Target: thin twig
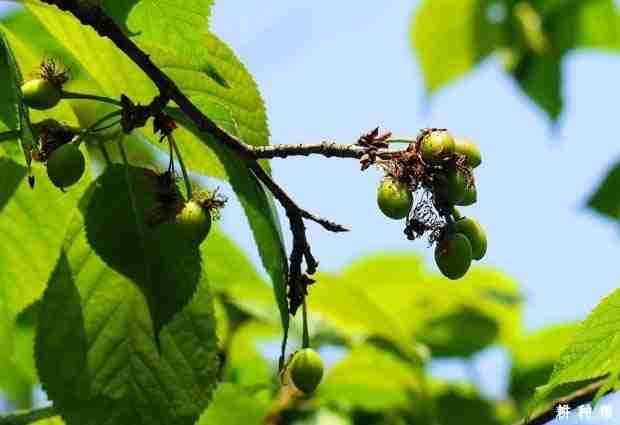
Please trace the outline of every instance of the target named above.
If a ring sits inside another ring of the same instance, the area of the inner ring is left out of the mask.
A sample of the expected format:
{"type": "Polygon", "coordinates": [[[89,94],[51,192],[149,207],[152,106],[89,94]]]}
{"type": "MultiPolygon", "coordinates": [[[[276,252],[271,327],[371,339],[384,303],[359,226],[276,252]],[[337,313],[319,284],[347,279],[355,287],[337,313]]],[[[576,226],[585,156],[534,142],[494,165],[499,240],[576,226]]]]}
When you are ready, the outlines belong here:
{"type": "Polygon", "coordinates": [[[14,412],[6,415],[0,415],[0,425],[25,425],[58,415],[58,413],[53,406],[48,406],[46,407],[23,411],[14,412]]]}
{"type": "MultiPolygon", "coordinates": [[[[301,261],[305,259],[308,273],[314,273],[318,264],[312,255],[307,240],[303,220],[308,219],[317,222],[329,231],[339,232],[348,230],[342,226],[314,215],[300,208],[261,166],[258,161],[260,153],[266,155],[278,152],[251,147],[222,129],[189,100],[172,79],[155,65],[148,54],[138,47],[111,18],[107,16],[102,8],[95,3],[75,0],[41,0],[42,2],[56,6],[60,9],[71,13],[84,25],[92,27],[98,34],[109,39],[122,51],[146,74],[159,89],[163,105],[171,99],[179,108],[197,127],[200,131],[212,135],[221,143],[236,153],[262,184],[268,189],[284,208],[288,217],[293,235],[293,251],[291,255],[291,264],[288,285],[291,292],[292,286],[297,286],[297,290],[304,288],[309,278],[301,273],[301,261]]],[[[135,123],[123,123],[124,132],[135,128],[135,123]]],[[[130,103],[129,99],[121,97],[126,105],[130,103]]],[[[289,308],[293,313],[296,308],[289,308]]],[[[348,154],[349,149],[343,149],[348,154]]],[[[354,158],[358,157],[356,152],[354,158]]]]}
{"type": "MultiPolygon", "coordinates": [[[[514,425],[542,425],[558,418],[558,406],[563,405],[568,405],[570,411],[592,401],[596,396],[601,387],[605,384],[606,380],[595,382],[580,389],[565,397],[555,400],[552,406],[534,416],[532,416],[517,423],[514,425]]],[[[605,393],[608,394],[614,390],[611,389],[605,393]]]]}
{"type": "MultiPolygon", "coordinates": [[[[285,158],[292,156],[308,156],[314,154],[321,155],[327,157],[350,158],[359,159],[367,152],[367,148],[356,144],[340,144],[333,142],[324,142],[316,144],[286,144],[252,147],[255,156],[260,159],[285,158]]],[[[388,149],[377,149],[376,156],[384,158],[401,154],[404,150],[388,149]]]]}

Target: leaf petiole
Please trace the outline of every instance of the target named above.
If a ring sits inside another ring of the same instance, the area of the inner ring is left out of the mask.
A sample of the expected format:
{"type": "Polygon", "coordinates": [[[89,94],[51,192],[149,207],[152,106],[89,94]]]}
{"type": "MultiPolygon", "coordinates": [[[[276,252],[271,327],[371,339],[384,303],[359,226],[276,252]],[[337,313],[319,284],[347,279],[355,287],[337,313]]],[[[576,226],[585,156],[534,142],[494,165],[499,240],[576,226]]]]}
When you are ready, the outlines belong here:
{"type": "Polygon", "coordinates": [[[75,99],[92,100],[110,104],[117,106],[122,106],[121,102],[117,100],[103,96],[82,93],[78,93],[66,91],[63,90],[61,93],[61,99],[75,99]]]}

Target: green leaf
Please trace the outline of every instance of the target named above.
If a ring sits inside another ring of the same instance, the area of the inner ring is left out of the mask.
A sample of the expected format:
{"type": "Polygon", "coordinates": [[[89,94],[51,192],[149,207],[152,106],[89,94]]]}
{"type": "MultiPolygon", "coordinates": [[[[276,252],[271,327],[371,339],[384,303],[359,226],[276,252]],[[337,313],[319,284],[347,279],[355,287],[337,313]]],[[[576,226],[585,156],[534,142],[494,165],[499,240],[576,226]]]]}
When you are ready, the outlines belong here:
{"type": "Polygon", "coordinates": [[[154,332],[146,300],[135,284],[110,267],[90,249],[85,232],[82,213],[76,212],[63,252],[40,306],[35,347],[37,367],[44,388],[68,425],[113,423],[121,425],[158,424],[193,424],[207,405],[215,385],[218,367],[214,317],[212,299],[207,283],[204,279],[189,304],[162,328],[159,351],[155,343],[154,332]]]}
{"type": "Polygon", "coordinates": [[[616,163],[611,168],[602,182],[591,196],[587,203],[588,207],[601,214],[615,220],[620,220],[620,200],[617,195],[620,190],[620,163],[616,163]]]}
{"type": "Polygon", "coordinates": [[[267,386],[273,381],[277,374],[275,365],[270,362],[260,350],[265,349],[268,344],[276,345],[281,335],[276,326],[255,321],[248,321],[239,327],[233,335],[230,345],[224,375],[225,380],[230,381],[245,387],[267,386]]]}
{"type": "Polygon", "coordinates": [[[277,310],[277,305],[274,301],[273,290],[265,280],[259,275],[254,266],[243,251],[227,236],[215,226],[211,231],[208,238],[201,246],[201,250],[205,264],[209,272],[209,279],[214,292],[222,294],[227,302],[233,303],[237,307],[251,315],[273,323],[279,321],[279,316],[277,310]]]}
{"type": "Polygon", "coordinates": [[[512,73],[520,87],[528,97],[532,100],[554,121],[558,119],[563,107],[563,99],[561,87],[562,75],[561,65],[562,57],[557,55],[550,54],[542,56],[532,53],[528,53],[522,56],[512,73]]]}
{"type": "Polygon", "coordinates": [[[355,261],[338,276],[327,274],[317,274],[317,283],[311,287],[308,301],[311,317],[316,314],[335,325],[342,334],[355,338],[365,334],[381,336],[395,343],[401,350],[407,346],[411,349],[411,339],[416,338],[431,345],[435,356],[463,356],[472,354],[492,343],[510,341],[520,327],[520,306],[518,289],[514,281],[502,273],[486,268],[474,268],[457,284],[429,272],[424,268],[421,258],[410,254],[389,253],[370,256],[355,261]],[[341,299],[348,299],[346,306],[342,305],[341,299]]]}
{"type": "Polygon", "coordinates": [[[15,62],[8,42],[1,27],[0,28],[0,95],[2,99],[0,103],[0,131],[20,131],[20,110],[21,96],[18,87],[21,78],[15,62]]]}
{"type": "Polygon", "coordinates": [[[410,23],[410,34],[412,46],[415,50],[416,57],[423,73],[427,92],[431,94],[442,87],[469,72],[496,47],[499,42],[501,35],[500,27],[487,19],[486,9],[492,2],[485,0],[424,0],[417,10],[410,23]]]}
{"type": "Polygon", "coordinates": [[[32,324],[21,324],[15,325],[10,319],[6,322],[13,327],[12,331],[14,338],[14,349],[11,358],[5,363],[6,367],[0,375],[0,389],[5,395],[8,400],[18,409],[30,409],[33,405],[33,394],[34,386],[38,383],[38,379],[34,362],[34,354],[33,350],[34,342],[34,328],[32,324]]]}
{"type": "Polygon", "coordinates": [[[564,349],[572,339],[577,329],[575,323],[551,326],[516,339],[510,346],[512,361],[512,366],[509,387],[509,392],[512,398],[525,408],[525,402],[530,399],[534,393],[535,388],[546,383],[552,373],[554,364],[564,349]]]}
{"type": "MultiPolygon", "coordinates": [[[[64,193],[51,184],[42,165],[35,162],[32,166],[32,174],[35,178],[36,183],[34,191],[29,186],[26,178],[21,178],[17,187],[9,191],[11,195],[1,208],[0,219],[0,233],[5,243],[0,244],[0,285],[3,289],[8,303],[10,317],[14,319],[18,313],[41,296],[59,255],[66,228],[74,207],[90,179],[89,173],[85,174],[80,182],[64,193]]],[[[0,147],[0,174],[11,173],[25,174],[26,169],[13,160],[23,154],[8,143],[2,143],[0,147]]],[[[11,174],[12,177],[3,175],[9,185],[3,191],[11,187],[17,174],[11,174]]]]}
{"type": "Polygon", "coordinates": [[[499,330],[499,325],[494,319],[470,307],[465,307],[428,321],[425,325],[424,330],[419,333],[418,340],[429,347],[433,356],[442,357],[467,357],[489,346],[496,340],[499,330]]]}
{"type": "MultiPolygon", "coordinates": [[[[155,3],[142,2],[129,13],[130,26],[134,23],[144,25],[135,39],[140,46],[146,49],[156,64],[169,75],[200,109],[217,122],[217,118],[210,115],[210,104],[217,103],[223,105],[231,112],[239,127],[240,135],[246,144],[267,145],[269,136],[264,105],[253,79],[231,50],[221,41],[207,31],[205,25],[196,25],[196,19],[202,19],[200,14],[187,23],[182,19],[184,12],[177,10],[174,35],[168,30],[170,17],[160,11],[154,13],[155,3]],[[210,76],[213,67],[231,88],[224,87],[210,76]],[[160,39],[168,34],[164,43],[160,39]]],[[[71,16],[53,9],[28,6],[30,10],[53,36],[68,49],[95,84],[91,88],[100,94],[118,98],[122,92],[137,102],[147,103],[159,92],[142,71],[108,40],[97,35],[92,29],[82,26],[71,16]]],[[[199,173],[220,178],[227,178],[221,162],[206,142],[185,129],[177,129],[176,136],[189,168],[199,173]]],[[[144,133],[157,148],[167,150],[149,128],[144,128],[144,133]]],[[[85,101],[74,101],[73,105],[77,108],[85,101]]],[[[207,2],[194,1],[195,5],[207,2]]],[[[28,34],[21,34],[25,40],[28,34]]]]}
{"type": "Polygon", "coordinates": [[[213,400],[207,409],[201,416],[198,425],[217,425],[221,424],[232,425],[259,425],[264,423],[264,419],[268,410],[268,402],[240,387],[230,383],[222,383],[218,387],[214,395],[213,400]]]}
{"type": "Polygon", "coordinates": [[[164,324],[188,302],[201,278],[202,271],[200,251],[180,235],[171,221],[154,226],[148,224],[151,216],[157,213],[157,204],[158,177],[153,171],[131,166],[126,169],[120,165],[111,165],[96,181],[89,196],[82,201],[82,212],[84,216],[84,231],[90,247],[107,265],[125,276],[139,287],[145,295],[152,317],[156,335],[164,324]]]}
{"type": "Polygon", "coordinates": [[[585,0],[577,2],[560,2],[555,5],[548,2],[541,5],[543,13],[545,30],[549,35],[553,45],[556,49],[562,51],[575,48],[591,48],[617,51],[620,46],[620,16],[614,0],[585,0]]]}
{"type": "Polygon", "coordinates": [[[491,425],[500,425],[514,422],[516,418],[506,418],[504,414],[489,400],[482,397],[474,387],[462,385],[444,385],[435,390],[434,398],[435,400],[437,422],[443,425],[480,424],[491,425]]]}
{"type": "MultiPolygon", "coordinates": [[[[185,117],[177,111],[169,110],[173,117],[195,134],[210,144],[217,153],[223,164],[230,179],[231,184],[237,195],[245,212],[261,257],[262,264],[270,275],[284,333],[286,340],[289,324],[287,289],[288,264],[282,234],[278,217],[272,197],[249,169],[245,163],[237,157],[224,146],[217,142],[213,136],[202,133],[185,117]]],[[[210,115],[218,118],[214,120],[225,130],[234,135],[238,134],[239,130],[234,119],[227,108],[215,103],[210,103],[210,115]]]]}
{"type": "Polygon", "coordinates": [[[605,297],[580,326],[571,342],[562,352],[556,363],[552,374],[547,384],[537,389],[535,401],[537,404],[550,397],[554,397],[572,390],[577,386],[616,372],[620,370],[620,342],[617,337],[620,327],[620,290],[615,290],[609,296],[605,297]]]}
{"type": "Polygon", "coordinates": [[[18,189],[19,185],[23,181],[27,174],[27,169],[13,160],[6,157],[0,157],[0,180],[2,184],[0,187],[0,213],[5,205],[7,205],[11,198],[18,189]]]}
{"type": "Polygon", "coordinates": [[[379,411],[398,408],[406,408],[411,401],[413,395],[421,391],[421,383],[416,373],[411,366],[390,353],[376,348],[369,344],[365,344],[354,348],[341,360],[334,364],[317,390],[317,397],[323,401],[344,408],[359,408],[371,411],[379,411]]]}
{"type": "Polygon", "coordinates": [[[120,2],[113,0],[105,0],[103,5],[104,11],[118,23],[124,25],[132,36],[133,40],[140,44],[146,42],[154,44],[159,44],[188,58],[201,54],[194,48],[203,41],[202,37],[208,28],[208,21],[214,0],[169,0],[163,5],[157,2],[140,0],[133,0],[120,2]]]}

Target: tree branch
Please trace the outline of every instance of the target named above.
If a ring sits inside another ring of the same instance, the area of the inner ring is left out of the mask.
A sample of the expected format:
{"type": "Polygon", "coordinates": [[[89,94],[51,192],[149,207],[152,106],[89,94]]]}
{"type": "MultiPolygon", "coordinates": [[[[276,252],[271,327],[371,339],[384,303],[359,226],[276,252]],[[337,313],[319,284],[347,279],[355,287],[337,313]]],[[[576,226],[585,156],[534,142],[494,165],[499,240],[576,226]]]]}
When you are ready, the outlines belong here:
{"type": "MultiPolygon", "coordinates": [[[[261,159],[284,158],[291,156],[307,156],[316,154],[328,157],[350,158],[359,159],[367,152],[368,148],[357,144],[338,144],[334,142],[323,142],[316,144],[287,144],[251,147],[255,156],[261,159]]],[[[404,150],[384,149],[376,149],[376,155],[383,158],[401,154],[404,150]]]]}
{"type": "MultiPolygon", "coordinates": [[[[558,406],[563,405],[568,405],[571,411],[576,408],[584,404],[591,402],[596,396],[598,392],[603,386],[607,380],[602,380],[586,386],[565,397],[555,400],[552,406],[534,416],[517,423],[516,425],[543,425],[557,418],[558,406]]],[[[611,388],[606,394],[613,392],[611,388]]]]}
{"type": "Polygon", "coordinates": [[[0,415],[0,425],[25,425],[58,415],[58,413],[53,406],[49,406],[41,408],[16,412],[5,415],[0,415]]]}
{"type": "MultiPolygon", "coordinates": [[[[267,149],[254,148],[223,130],[199,110],[179,88],[172,79],[154,64],[147,53],[140,49],[104,11],[96,2],[88,2],[77,0],[40,0],[74,15],[83,25],[92,27],[100,36],[108,38],[136,64],[153,82],[158,88],[162,99],[174,101],[180,109],[197,127],[201,131],[212,135],[220,142],[237,154],[254,174],[267,188],[286,210],[293,236],[293,251],[291,255],[291,274],[289,278],[289,290],[296,285],[297,275],[301,267],[301,256],[306,260],[308,272],[313,272],[316,268],[317,264],[312,255],[307,241],[303,219],[315,221],[329,231],[338,232],[347,230],[342,226],[314,215],[300,208],[260,165],[257,160],[262,157],[257,154],[269,155],[271,151],[267,149]]],[[[340,150],[348,153],[352,147],[340,150]]],[[[354,157],[358,157],[356,152],[354,157]]]]}

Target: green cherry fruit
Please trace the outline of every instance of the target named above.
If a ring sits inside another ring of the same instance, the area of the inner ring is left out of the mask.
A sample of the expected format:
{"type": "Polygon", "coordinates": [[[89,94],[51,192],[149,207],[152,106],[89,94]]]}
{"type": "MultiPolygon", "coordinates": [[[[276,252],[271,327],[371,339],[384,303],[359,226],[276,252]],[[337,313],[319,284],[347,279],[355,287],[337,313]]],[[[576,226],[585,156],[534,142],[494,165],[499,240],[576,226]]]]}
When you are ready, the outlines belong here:
{"type": "Polygon", "coordinates": [[[406,184],[391,177],[385,177],[381,182],[378,189],[377,198],[377,202],[380,209],[387,217],[394,219],[401,219],[407,216],[412,208],[413,200],[412,194],[406,184]]]}
{"type": "Polygon", "coordinates": [[[57,105],[61,99],[61,92],[60,88],[48,81],[42,78],[38,78],[26,82],[21,87],[23,101],[28,107],[39,110],[45,110],[50,109],[57,105]]]}
{"type": "Polygon", "coordinates": [[[453,233],[448,235],[437,244],[434,255],[436,263],[442,274],[448,278],[454,280],[458,279],[464,276],[469,269],[472,259],[472,247],[470,242],[466,236],[461,233],[453,233]]]}
{"type": "Polygon", "coordinates": [[[477,191],[475,183],[473,183],[473,181],[471,185],[466,185],[465,192],[465,194],[462,200],[457,203],[457,205],[462,206],[468,206],[473,204],[477,202],[477,191]]]}
{"type": "Polygon", "coordinates": [[[456,221],[455,225],[456,227],[456,231],[465,235],[471,244],[472,255],[472,259],[479,260],[483,258],[487,250],[487,237],[485,231],[477,220],[470,218],[463,218],[456,221]]]}
{"type": "Polygon", "coordinates": [[[52,183],[59,188],[63,189],[76,183],[81,177],[85,170],[85,159],[78,147],[71,143],[67,143],[52,151],[46,163],[48,176],[52,183]]]}
{"type": "Polygon", "coordinates": [[[448,132],[444,130],[437,130],[429,133],[421,140],[421,154],[424,161],[431,163],[439,162],[452,156],[455,150],[455,144],[453,136],[448,132]]]}
{"type": "Polygon", "coordinates": [[[467,164],[473,168],[477,167],[482,163],[481,153],[479,147],[469,139],[465,138],[454,138],[455,148],[455,152],[464,156],[467,160],[467,164]]]}
{"type": "Polygon", "coordinates": [[[191,201],[186,202],[182,210],[176,215],[175,222],[177,230],[185,239],[196,245],[200,245],[206,238],[210,230],[212,221],[210,212],[195,201],[189,200],[191,201]]]}
{"type": "Polygon", "coordinates": [[[458,205],[465,197],[467,189],[467,180],[462,170],[455,167],[450,167],[443,174],[439,174],[435,185],[435,190],[441,199],[451,205],[458,205]]]}
{"type": "Polygon", "coordinates": [[[322,378],[324,369],[322,360],[319,354],[311,348],[305,348],[295,353],[291,361],[290,370],[290,376],[295,387],[307,394],[312,393],[318,386],[322,378]]]}

